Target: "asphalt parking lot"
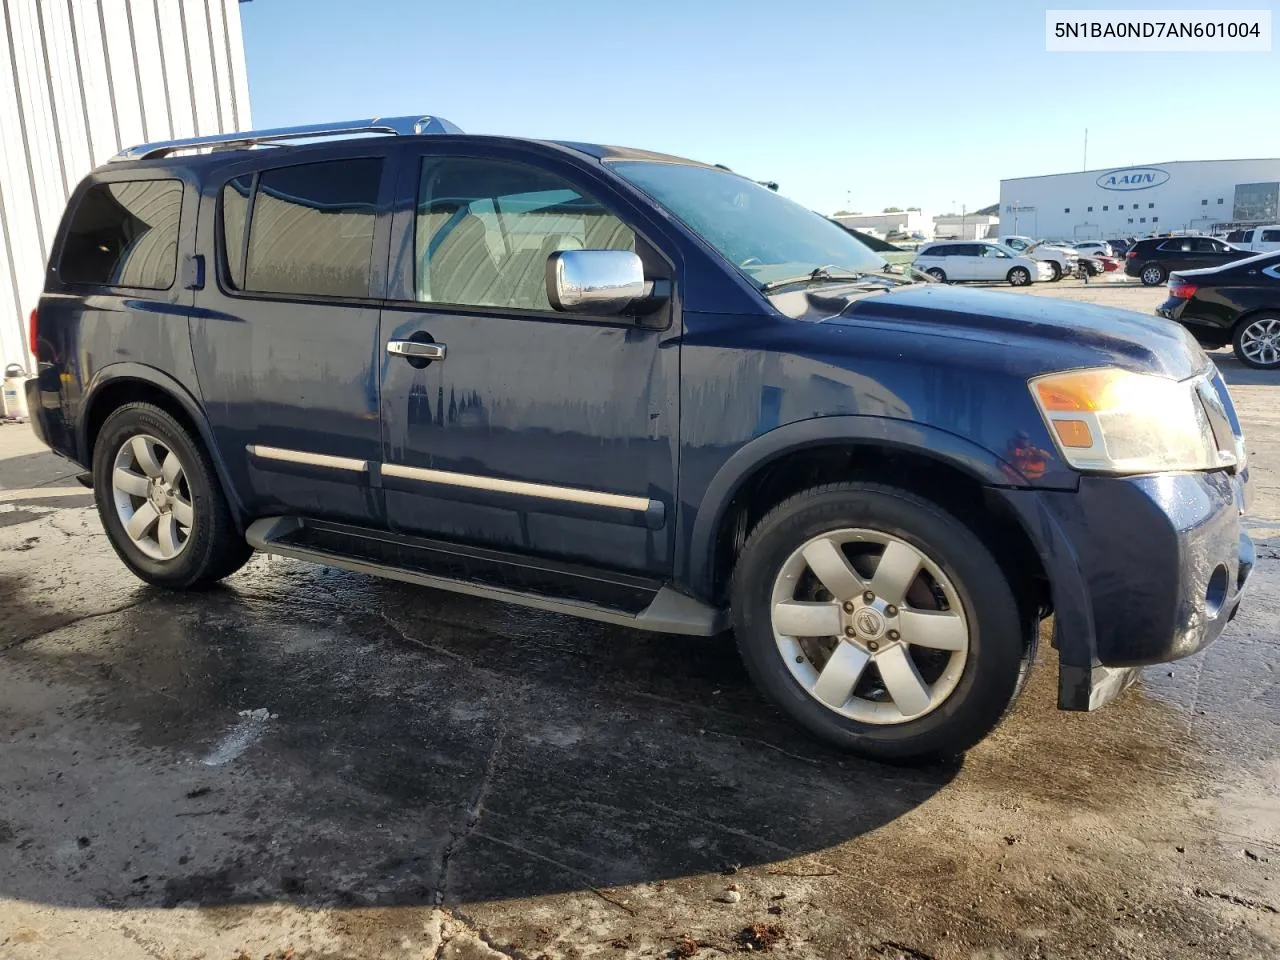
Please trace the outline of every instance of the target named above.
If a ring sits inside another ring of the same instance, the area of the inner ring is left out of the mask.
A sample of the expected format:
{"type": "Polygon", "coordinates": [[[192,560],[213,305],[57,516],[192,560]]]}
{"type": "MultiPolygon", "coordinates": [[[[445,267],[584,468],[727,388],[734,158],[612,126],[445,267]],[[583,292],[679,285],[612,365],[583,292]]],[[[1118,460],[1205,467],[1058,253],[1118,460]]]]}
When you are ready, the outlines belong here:
{"type": "MultiPolygon", "coordinates": [[[[1260,555],[1249,601],[1222,640],[1197,657],[1145,671],[1142,683],[1097,715],[1060,714],[1054,707],[1054,667],[1043,661],[1009,720],[960,763],[897,769],[849,759],[812,742],[765,705],[749,685],[729,638],[702,641],[649,635],[262,556],[218,590],[173,596],[139,584],[117,561],[71,468],[39,449],[26,426],[0,426],[0,958],[414,958],[704,956],[768,949],[777,956],[899,959],[1276,957],[1280,946],[1280,375],[1249,371],[1219,353],[1248,434],[1255,484],[1250,524],[1260,555]]],[[[1059,296],[1150,312],[1164,291],[1101,279],[1036,285],[1015,295],[1059,296]]]]}

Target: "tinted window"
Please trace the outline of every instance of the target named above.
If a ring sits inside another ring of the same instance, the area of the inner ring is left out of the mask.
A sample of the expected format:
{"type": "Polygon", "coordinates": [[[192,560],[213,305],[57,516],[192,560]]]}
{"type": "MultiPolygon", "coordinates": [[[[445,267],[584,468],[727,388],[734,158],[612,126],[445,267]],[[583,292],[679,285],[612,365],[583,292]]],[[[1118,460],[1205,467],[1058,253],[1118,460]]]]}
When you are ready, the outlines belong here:
{"type": "MultiPolygon", "coordinates": [[[[379,159],[359,158],[287,167],[261,172],[253,201],[246,264],[242,288],[248,291],[348,298],[369,296],[369,280],[377,197],[383,161],[379,159]]],[[[234,233],[227,234],[227,246],[233,257],[234,233]]],[[[238,273],[234,265],[230,272],[233,282],[238,273]]],[[[224,187],[223,202],[229,202],[224,187]]]]}
{"type": "Polygon", "coordinates": [[[993,258],[1009,258],[1010,255],[994,245],[985,245],[981,247],[981,253],[984,257],[993,258]]]}
{"type": "Polygon", "coordinates": [[[921,255],[931,257],[941,257],[946,256],[951,248],[950,245],[942,244],[926,248],[921,255]]]}
{"type": "Polygon", "coordinates": [[[1192,248],[1190,240],[1180,239],[1171,239],[1162,243],[1157,249],[1168,252],[1190,252],[1192,248]]]}
{"type": "Polygon", "coordinates": [[[1213,253],[1220,252],[1226,248],[1216,241],[1208,238],[1193,238],[1191,242],[1191,248],[1192,252],[1201,253],[1213,253]]]}
{"type": "Polygon", "coordinates": [[[149,180],[97,184],[86,191],[70,222],[58,269],[59,275],[64,282],[166,290],[173,284],[176,273],[177,245],[183,185],[177,180],[149,180]]]}
{"type": "Polygon", "coordinates": [[[557,251],[590,249],[635,251],[636,239],[633,231],[599,204],[558,177],[526,164],[462,158],[425,158],[420,171],[415,232],[416,297],[421,301],[550,311],[545,278],[548,258],[557,251]]]}
{"type": "Polygon", "coordinates": [[[1247,239],[1248,231],[1237,230],[1229,232],[1226,239],[1229,243],[1248,242],[1247,239]]]}
{"type": "Polygon", "coordinates": [[[245,229],[248,213],[248,200],[252,187],[252,175],[246,175],[230,182],[222,188],[220,200],[220,211],[222,220],[223,252],[224,261],[228,266],[228,277],[234,287],[243,288],[243,266],[245,229]]]}
{"type": "Polygon", "coordinates": [[[1264,230],[1262,233],[1261,242],[1280,242],[1280,230],[1264,230]]]}
{"type": "Polygon", "coordinates": [[[976,257],[981,255],[980,245],[976,244],[961,244],[952,248],[952,255],[968,257],[976,257]]]}

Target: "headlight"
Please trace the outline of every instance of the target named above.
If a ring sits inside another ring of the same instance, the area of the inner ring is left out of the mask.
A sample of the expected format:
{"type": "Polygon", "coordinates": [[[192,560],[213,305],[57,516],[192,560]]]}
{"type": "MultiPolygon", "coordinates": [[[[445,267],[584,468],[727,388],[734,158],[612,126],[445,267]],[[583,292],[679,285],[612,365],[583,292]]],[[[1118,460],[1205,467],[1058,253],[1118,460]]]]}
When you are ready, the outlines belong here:
{"type": "Polygon", "coordinates": [[[1064,459],[1075,469],[1120,474],[1214,469],[1235,464],[1235,455],[1220,451],[1193,380],[1180,382],[1157,376],[1138,374],[1115,368],[1096,368],[1042,376],[1029,381],[1032,394],[1064,459]]]}

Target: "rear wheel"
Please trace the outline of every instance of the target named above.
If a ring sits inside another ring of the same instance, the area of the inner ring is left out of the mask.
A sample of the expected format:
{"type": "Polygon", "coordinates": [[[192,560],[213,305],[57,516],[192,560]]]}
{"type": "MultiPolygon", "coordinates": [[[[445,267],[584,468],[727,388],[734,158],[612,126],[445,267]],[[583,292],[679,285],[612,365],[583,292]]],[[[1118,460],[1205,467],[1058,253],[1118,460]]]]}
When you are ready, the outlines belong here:
{"type": "Polygon", "coordinates": [[[1007,279],[1011,286],[1019,286],[1028,285],[1031,281],[1031,277],[1029,271],[1023,267],[1014,267],[1008,272],[1007,279]]]}
{"type": "Polygon", "coordinates": [[[935,267],[927,270],[926,273],[939,282],[946,283],[946,273],[940,268],[935,267]]]}
{"type": "Polygon", "coordinates": [[[1140,279],[1144,286],[1156,286],[1164,283],[1167,277],[1167,273],[1163,267],[1155,263],[1149,263],[1144,265],[1140,272],[1140,279]]]}
{"type": "Polygon", "coordinates": [[[739,647],[749,673],[767,697],[806,728],[828,742],[872,758],[896,761],[959,753],[979,742],[1000,720],[1016,694],[1029,651],[1011,587],[990,552],[969,528],[934,504],[897,488],[852,482],[810,489],[780,504],[753,530],[735,569],[732,590],[733,617],[739,647]]]}
{"type": "Polygon", "coordinates": [[[147,403],[132,403],[113,412],[103,424],[94,447],[93,467],[94,489],[99,515],[115,551],[138,577],[155,585],[181,589],[205,586],[233,573],[249,559],[253,551],[236,529],[212,463],[200,444],[166,411],[147,403]]]}
{"type": "Polygon", "coordinates": [[[1256,369],[1280,369],[1280,314],[1271,313],[1247,317],[1236,326],[1232,342],[1234,354],[1243,364],[1256,369]]]}

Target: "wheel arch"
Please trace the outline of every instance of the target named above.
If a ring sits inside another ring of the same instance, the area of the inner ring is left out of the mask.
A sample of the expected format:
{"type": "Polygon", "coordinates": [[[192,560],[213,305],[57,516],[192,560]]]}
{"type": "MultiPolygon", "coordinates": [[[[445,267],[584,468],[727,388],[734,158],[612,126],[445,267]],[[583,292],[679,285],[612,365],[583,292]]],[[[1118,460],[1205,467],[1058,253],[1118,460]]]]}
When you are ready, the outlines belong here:
{"type": "Polygon", "coordinates": [[[1004,559],[1040,567],[1039,557],[1020,522],[985,492],[994,487],[1028,488],[1028,480],[999,456],[966,439],[939,428],[886,418],[855,415],[812,419],[780,427],[749,442],[728,459],[708,484],[693,523],[684,580],[693,594],[713,602],[723,602],[735,559],[753,525],[775,504],[801,490],[832,480],[873,479],[896,484],[933,499],[971,523],[980,516],[990,518],[1011,545],[1004,559]]]}
{"type": "Polygon", "coordinates": [[[100,429],[112,412],[127,403],[140,402],[150,403],[164,410],[181,423],[206,450],[216,470],[238,532],[243,533],[245,525],[243,508],[213,437],[212,430],[198,402],[180,382],[158,369],[137,363],[122,362],[100,369],[86,391],[77,425],[77,447],[80,451],[85,465],[92,468],[94,446],[100,429]]]}
{"type": "Polygon", "coordinates": [[[1280,320],[1280,307],[1266,306],[1259,306],[1243,312],[1236,319],[1229,329],[1231,336],[1234,336],[1237,330],[1242,329],[1246,322],[1250,320],[1256,319],[1261,315],[1271,315],[1280,320]]]}

